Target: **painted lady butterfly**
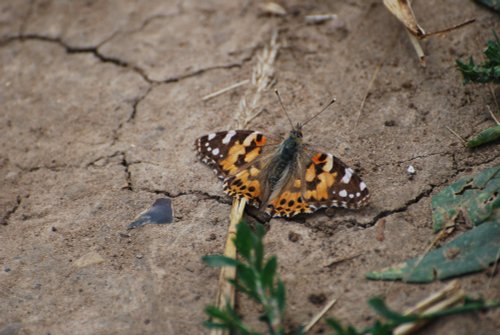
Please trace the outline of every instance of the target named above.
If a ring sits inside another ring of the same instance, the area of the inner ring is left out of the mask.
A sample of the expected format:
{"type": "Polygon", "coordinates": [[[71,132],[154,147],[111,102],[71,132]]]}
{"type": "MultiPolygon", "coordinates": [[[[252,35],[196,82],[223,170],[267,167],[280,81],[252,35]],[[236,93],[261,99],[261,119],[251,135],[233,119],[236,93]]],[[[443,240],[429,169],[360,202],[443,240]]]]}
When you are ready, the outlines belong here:
{"type": "Polygon", "coordinates": [[[203,162],[213,168],[218,177],[224,180],[224,192],[233,197],[246,198],[248,202],[273,217],[290,217],[303,213],[311,213],[321,208],[334,207],[359,208],[366,204],[369,197],[369,193],[366,185],[355,172],[336,157],[329,153],[318,152],[310,149],[302,142],[302,126],[306,123],[295,125],[286,140],[276,142],[259,132],[250,130],[235,130],[212,133],[198,138],[195,143],[198,154],[203,162]]]}

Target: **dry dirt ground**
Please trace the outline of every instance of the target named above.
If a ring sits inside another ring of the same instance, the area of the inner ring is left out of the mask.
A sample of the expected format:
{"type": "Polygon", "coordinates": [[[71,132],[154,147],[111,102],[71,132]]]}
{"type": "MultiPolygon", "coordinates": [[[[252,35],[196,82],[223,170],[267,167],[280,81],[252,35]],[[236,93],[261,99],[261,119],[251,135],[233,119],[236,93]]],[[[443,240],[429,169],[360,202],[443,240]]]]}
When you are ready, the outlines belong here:
{"type": "MultiPolygon", "coordinates": [[[[219,272],[202,264],[200,256],[223,252],[230,202],[211,170],[197,161],[193,148],[194,139],[206,133],[235,127],[234,115],[246,86],[204,102],[202,96],[250,77],[258,55],[277,28],[281,45],[274,67],[276,84],[294,120],[304,120],[335,94],[337,105],[305,127],[305,140],[339,156],[359,171],[372,192],[371,206],[359,211],[337,210],[330,216],[321,213],[307,217],[304,222],[272,220],[266,242],[268,252],[279,256],[279,270],[288,290],[287,324],[291,327],[308,321],[330,298],[341,297],[329,315],[358,326],[366,326],[375,319],[365,300],[374,295],[384,295],[392,308],[405,309],[445,284],[416,285],[365,280],[365,273],[423,253],[432,237],[429,199],[454,179],[500,163],[498,144],[468,151],[444,126],[466,138],[493,123],[485,107],[494,103],[487,86],[464,86],[454,64],[456,58],[479,57],[486,40],[500,30],[499,16],[469,0],[415,1],[415,11],[423,27],[431,32],[475,17],[478,22],[454,32],[422,42],[428,56],[426,69],[421,67],[403,29],[379,1],[282,1],[289,14],[283,18],[263,15],[252,1],[9,1],[0,2],[0,334],[203,334],[204,306],[213,301],[219,272]],[[149,225],[129,232],[125,229],[137,213],[165,194],[174,200],[175,222],[169,225],[149,225]],[[336,13],[339,18],[321,25],[304,25],[305,14],[336,13]],[[376,67],[381,66],[357,122],[359,107],[376,67]],[[410,180],[406,171],[409,164],[416,168],[416,176],[410,180]],[[330,266],[333,261],[352,256],[358,256],[330,266]]],[[[500,326],[500,310],[443,319],[426,328],[421,334],[493,334],[500,326]]],[[[271,90],[263,93],[260,104],[265,110],[248,127],[281,136],[290,129],[271,90]]],[[[459,279],[469,295],[500,299],[500,280],[479,272],[459,279]]],[[[244,313],[254,308],[245,301],[240,301],[239,310],[244,313]]],[[[326,331],[325,325],[318,325],[312,333],[326,331]]]]}

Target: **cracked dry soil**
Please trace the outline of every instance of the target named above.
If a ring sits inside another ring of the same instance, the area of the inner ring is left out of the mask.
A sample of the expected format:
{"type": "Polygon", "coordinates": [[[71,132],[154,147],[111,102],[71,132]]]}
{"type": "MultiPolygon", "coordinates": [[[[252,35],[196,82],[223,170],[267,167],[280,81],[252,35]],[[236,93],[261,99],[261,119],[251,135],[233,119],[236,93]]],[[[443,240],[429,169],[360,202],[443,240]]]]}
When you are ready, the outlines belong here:
{"type": "MultiPolygon", "coordinates": [[[[335,154],[360,172],[373,194],[370,206],[360,211],[339,210],[308,216],[303,223],[272,219],[266,241],[267,251],[278,256],[282,276],[288,288],[287,324],[291,327],[308,321],[330,298],[342,296],[329,314],[360,327],[369,324],[375,316],[364,302],[372,295],[384,295],[391,307],[403,310],[442,286],[442,282],[425,285],[366,281],[363,274],[422,253],[431,241],[430,197],[456,178],[500,163],[498,144],[467,151],[444,127],[448,126],[466,138],[492,124],[485,105],[493,105],[493,98],[485,86],[464,86],[454,64],[455,59],[479,54],[485,41],[500,28],[498,15],[468,0],[417,1],[414,8],[422,26],[431,32],[475,16],[477,22],[457,31],[422,42],[427,55],[427,68],[421,68],[401,26],[378,1],[282,1],[291,15],[282,18],[263,15],[253,1],[55,1],[0,1],[0,334],[202,334],[203,308],[215,298],[218,271],[201,264],[201,255],[223,252],[230,203],[213,173],[196,160],[192,145],[195,138],[209,132],[235,127],[232,119],[244,87],[205,102],[200,97],[250,77],[257,51],[269,41],[272,29],[279,28],[282,47],[275,65],[276,83],[293,119],[299,121],[312,114],[334,94],[338,101],[332,110],[309,124],[304,131],[306,140],[335,154]],[[175,223],[164,226],[148,226],[126,233],[127,224],[160,195],[172,196],[176,214],[175,223]],[[336,13],[339,19],[320,25],[304,25],[305,14],[336,13]],[[373,72],[381,66],[357,123],[358,110],[373,72]],[[408,164],[417,170],[413,179],[407,177],[408,164]]],[[[421,334],[493,334],[500,326],[500,310],[445,318],[425,328],[421,334]]],[[[267,109],[249,127],[271,134],[286,134],[289,125],[272,93],[264,93],[261,103],[267,109]]],[[[485,272],[459,278],[463,287],[471,295],[500,299],[500,281],[485,272]]],[[[244,299],[238,306],[242,314],[253,311],[254,307],[244,299]]],[[[325,325],[318,325],[312,333],[323,333],[325,325]]]]}

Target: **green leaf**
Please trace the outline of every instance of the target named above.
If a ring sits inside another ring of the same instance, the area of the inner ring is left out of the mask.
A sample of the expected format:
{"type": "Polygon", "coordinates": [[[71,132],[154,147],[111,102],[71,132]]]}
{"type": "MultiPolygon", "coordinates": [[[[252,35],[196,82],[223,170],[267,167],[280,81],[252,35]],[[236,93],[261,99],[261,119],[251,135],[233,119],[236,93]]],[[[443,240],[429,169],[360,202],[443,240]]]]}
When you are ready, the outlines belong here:
{"type": "Polygon", "coordinates": [[[464,233],[446,245],[421,257],[414,258],[397,265],[367,274],[368,279],[383,280],[401,280],[409,282],[430,282],[437,279],[444,279],[476,271],[480,271],[495,261],[500,243],[500,165],[484,170],[473,176],[464,177],[444,189],[438,194],[432,197],[432,215],[434,223],[434,230],[438,231],[448,226],[454,225],[456,220],[461,217],[467,222],[471,222],[478,227],[464,233]]]}
{"type": "Polygon", "coordinates": [[[431,282],[437,279],[441,280],[468,273],[483,270],[496,261],[500,244],[500,221],[490,222],[486,222],[479,226],[464,233],[451,242],[440,248],[430,252],[423,257],[417,257],[392,267],[373,272],[367,274],[367,279],[380,280],[402,280],[406,282],[413,282],[424,283],[431,282]]]}
{"type": "Polygon", "coordinates": [[[236,237],[234,242],[237,249],[239,253],[245,260],[249,261],[251,259],[252,243],[253,237],[252,232],[246,222],[243,221],[238,224],[237,229],[236,237]]]}
{"type": "Polygon", "coordinates": [[[487,41],[487,46],[484,52],[484,54],[487,60],[477,66],[471,56],[468,63],[464,63],[459,60],[455,61],[463,76],[465,85],[470,82],[485,83],[491,82],[494,83],[500,83],[500,41],[495,32],[493,32],[495,40],[487,41]]]}
{"type": "Polygon", "coordinates": [[[253,237],[253,245],[255,257],[255,266],[257,270],[257,271],[261,271],[263,266],[264,249],[263,244],[263,239],[266,233],[265,229],[262,224],[256,224],[256,231],[253,237]]]}
{"type": "Polygon", "coordinates": [[[335,319],[331,318],[330,318],[326,320],[327,325],[336,331],[335,334],[336,335],[342,335],[347,333],[347,329],[344,329],[341,324],[340,322],[335,319]]]}
{"type": "Polygon", "coordinates": [[[204,326],[209,329],[227,329],[227,328],[226,324],[222,323],[218,323],[207,320],[206,319],[203,323],[204,326]]]}
{"type": "Polygon", "coordinates": [[[228,266],[235,267],[241,263],[235,259],[221,255],[208,255],[202,257],[202,261],[204,262],[208,265],[214,267],[219,267],[228,266]]]}
{"type": "Polygon", "coordinates": [[[454,223],[457,218],[461,215],[469,222],[478,225],[486,221],[500,221],[500,165],[484,170],[474,176],[464,177],[446,188],[432,198],[431,204],[432,208],[432,217],[434,225],[434,231],[438,231],[445,227],[454,223]]]}
{"type": "Polygon", "coordinates": [[[492,142],[498,139],[500,139],[500,125],[496,125],[498,126],[491,127],[486,129],[482,131],[467,142],[466,146],[470,148],[478,147],[478,146],[492,142]]]}
{"type": "Polygon", "coordinates": [[[256,289],[257,279],[257,277],[253,269],[248,266],[244,265],[245,266],[238,266],[237,269],[237,277],[239,281],[248,291],[252,291],[253,293],[256,289]]]}
{"type": "Polygon", "coordinates": [[[227,312],[223,311],[216,307],[212,305],[210,305],[205,308],[205,312],[209,317],[222,320],[228,320],[229,318],[227,312]]]}
{"type": "Polygon", "coordinates": [[[273,255],[267,262],[263,270],[262,271],[262,277],[263,287],[266,288],[270,288],[273,286],[275,273],[276,273],[277,265],[277,258],[273,255]]]}
{"type": "Polygon", "coordinates": [[[284,312],[286,304],[286,290],[283,281],[280,279],[279,278],[277,285],[277,287],[276,296],[280,312],[284,312]]]}

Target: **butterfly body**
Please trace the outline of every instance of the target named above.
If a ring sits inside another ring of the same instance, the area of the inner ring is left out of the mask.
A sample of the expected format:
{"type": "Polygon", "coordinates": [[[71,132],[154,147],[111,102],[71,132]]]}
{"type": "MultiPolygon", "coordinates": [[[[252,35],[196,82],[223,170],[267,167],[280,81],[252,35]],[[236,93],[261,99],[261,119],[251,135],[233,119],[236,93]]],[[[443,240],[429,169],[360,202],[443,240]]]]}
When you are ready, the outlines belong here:
{"type": "Polygon", "coordinates": [[[332,207],[359,208],[366,203],[369,195],[366,185],[353,171],[332,154],[311,150],[303,143],[301,125],[297,124],[284,141],[274,141],[259,132],[248,130],[236,130],[214,133],[200,137],[195,144],[202,161],[212,167],[218,176],[224,180],[224,193],[237,198],[246,198],[248,202],[274,217],[290,217],[303,213],[311,213],[320,208],[332,207]]]}
{"type": "Polygon", "coordinates": [[[302,134],[297,132],[293,130],[287,139],[283,141],[280,145],[274,162],[269,165],[273,168],[270,168],[271,173],[269,177],[269,183],[272,188],[276,188],[275,187],[284,176],[288,170],[293,168],[293,167],[302,144],[301,138],[302,134]]]}

